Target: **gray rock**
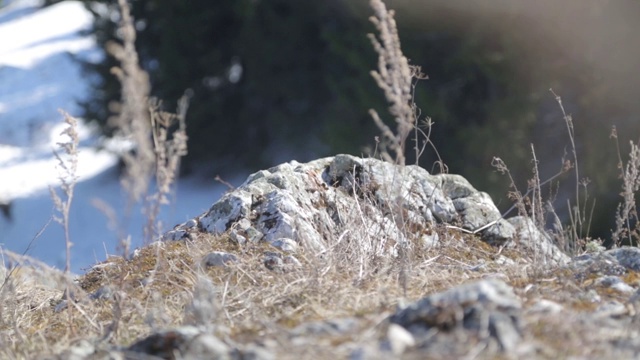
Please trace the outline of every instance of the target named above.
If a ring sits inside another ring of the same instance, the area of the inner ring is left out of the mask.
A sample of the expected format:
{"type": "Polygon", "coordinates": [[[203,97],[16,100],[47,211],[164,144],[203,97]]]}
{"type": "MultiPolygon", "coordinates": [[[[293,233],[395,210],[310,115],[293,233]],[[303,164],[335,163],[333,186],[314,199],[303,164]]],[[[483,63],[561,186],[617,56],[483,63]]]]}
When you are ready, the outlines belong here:
{"type": "Polygon", "coordinates": [[[60,312],[64,310],[68,307],[68,301],[66,300],[61,300],[54,308],[54,312],[56,313],[60,312]]]}
{"type": "Polygon", "coordinates": [[[419,243],[422,244],[423,248],[428,249],[429,249],[436,246],[439,242],[439,236],[437,232],[433,232],[429,234],[423,234],[420,238],[420,239],[419,243]]]}
{"type": "Polygon", "coordinates": [[[286,238],[281,238],[269,243],[274,247],[286,252],[296,252],[298,248],[298,245],[294,240],[286,238]]]}
{"type": "Polygon", "coordinates": [[[510,286],[503,282],[495,279],[488,279],[456,287],[447,291],[429,296],[413,304],[391,316],[390,321],[404,327],[416,337],[417,342],[424,346],[428,343],[438,341],[440,337],[460,331],[472,332],[473,336],[486,341],[494,338],[503,351],[513,351],[521,338],[520,320],[521,305],[520,301],[514,294],[510,286]],[[438,330],[435,334],[434,329],[438,330]]]}
{"type": "Polygon", "coordinates": [[[271,254],[266,254],[266,255],[263,260],[263,262],[266,268],[273,271],[283,271],[285,267],[284,266],[284,262],[281,255],[277,253],[269,253],[271,254]]]}
{"type": "MultiPolygon", "coordinates": [[[[189,326],[185,326],[179,328],[158,332],[134,343],[126,350],[129,353],[149,355],[165,359],[175,359],[177,355],[181,359],[230,359],[230,348],[221,341],[210,334],[205,333],[197,328],[189,326]]],[[[128,357],[134,358],[131,354],[128,357]]]]}
{"type": "Polygon", "coordinates": [[[556,302],[550,300],[542,299],[538,299],[528,310],[528,312],[533,313],[542,313],[557,314],[561,313],[564,309],[562,305],[556,302]]]}
{"type": "Polygon", "coordinates": [[[175,229],[173,230],[167,231],[161,238],[162,241],[176,241],[184,239],[187,235],[188,231],[181,229],[175,229]]]}
{"type": "Polygon", "coordinates": [[[516,229],[516,235],[513,242],[509,242],[508,246],[516,248],[524,255],[540,265],[562,265],[566,264],[570,261],[570,257],[563,253],[553,242],[550,236],[536,227],[532,220],[521,216],[517,216],[506,220],[516,229]]]}
{"type": "Polygon", "coordinates": [[[193,219],[191,219],[184,223],[184,228],[189,229],[193,229],[197,228],[198,223],[197,220],[193,219]]]}
{"type": "Polygon", "coordinates": [[[237,262],[238,260],[237,256],[228,253],[216,251],[208,254],[203,258],[203,262],[204,266],[209,267],[226,267],[230,263],[237,262]]]}
{"type": "Polygon", "coordinates": [[[597,253],[590,253],[575,257],[567,266],[571,269],[576,279],[581,282],[590,277],[617,276],[624,275],[629,269],[633,270],[634,258],[638,254],[630,248],[622,248],[609,250],[597,253]]]}
{"type": "Polygon", "coordinates": [[[617,260],[618,264],[630,270],[636,271],[636,272],[640,271],[640,249],[636,247],[623,247],[619,248],[613,249],[606,251],[606,252],[617,260]]]}
{"type": "Polygon", "coordinates": [[[224,196],[222,201],[216,202],[207,213],[209,215],[200,218],[199,221],[201,223],[202,229],[210,233],[217,234],[223,234],[234,223],[245,217],[249,214],[249,205],[251,197],[247,191],[237,190],[224,196]]]}
{"type": "Polygon", "coordinates": [[[610,288],[624,294],[631,294],[635,292],[635,289],[629,285],[623,282],[621,278],[617,276],[605,276],[600,278],[596,279],[595,284],[599,286],[610,288]]]}
{"type": "MultiPolygon", "coordinates": [[[[236,229],[236,238],[242,237],[252,242],[263,241],[279,246],[283,238],[321,254],[339,239],[344,237],[344,243],[360,244],[364,252],[374,255],[397,254],[397,246],[407,242],[407,237],[414,236],[405,229],[414,229],[418,233],[430,223],[439,222],[458,224],[467,231],[477,233],[486,241],[498,245],[517,243],[523,246],[523,253],[528,252],[548,263],[565,263],[569,260],[553,243],[547,235],[525,219],[504,220],[488,195],[478,191],[462,176],[449,174],[432,175],[419,166],[398,166],[371,158],[364,159],[348,155],[338,155],[302,164],[294,161],[252,174],[241,186],[227,193],[206,212],[194,220],[201,230],[216,234],[236,229]]],[[[432,246],[438,239],[428,238],[410,243],[432,246]]],[[[172,231],[185,230],[185,223],[172,231]]],[[[170,237],[180,237],[179,232],[170,237]]]]}
{"type": "Polygon", "coordinates": [[[241,235],[234,229],[233,231],[232,229],[229,235],[231,240],[242,246],[243,245],[247,242],[247,238],[241,235]]]}
{"type": "Polygon", "coordinates": [[[89,296],[90,299],[94,300],[107,299],[111,299],[113,298],[115,294],[114,290],[112,286],[106,285],[107,286],[102,286],[95,291],[91,294],[89,296]]]}
{"type": "Polygon", "coordinates": [[[236,360],[275,360],[276,358],[273,353],[261,346],[258,346],[254,344],[249,344],[236,349],[232,353],[231,359],[236,360]]]}
{"type": "Polygon", "coordinates": [[[191,219],[176,226],[171,230],[162,235],[160,239],[162,241],[176,241],[184,239],[192,239],[191,233],[199,230],[198,223],[198,219],[191,219]]]}
{"type": "Polygon", "coordinates": [[[261,232],[253,227],[250,226],[245,229],[245,232],[249,241],[253,243],[258,243],[264,236],[261,232]]]}

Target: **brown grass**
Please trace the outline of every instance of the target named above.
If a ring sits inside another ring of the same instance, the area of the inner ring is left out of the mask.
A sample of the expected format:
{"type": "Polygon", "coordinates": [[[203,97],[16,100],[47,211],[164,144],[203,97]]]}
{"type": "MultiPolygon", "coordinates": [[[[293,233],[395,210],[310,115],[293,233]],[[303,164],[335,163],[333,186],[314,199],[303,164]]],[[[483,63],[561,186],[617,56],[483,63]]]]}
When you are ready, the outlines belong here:
{"type": "Polygon", "coordinates": [[[610,137],[616,141],[616,145],[618,156],[618,168],[620,172],[619,177],[622,181],[622,191],[620,194],[622,201],[619,205],[616,212],[616,228],[612,235],[612,239],[616,245],[620,245],[624,243],[636,245],[640,244],[640,224],[636,202],[636,196],[640,188],[640,148],[631,141],[630,146],[629,159],[625,165],[621,155],[616,128],[613,127],[610,137]]]}
{"type": "MultiPolygon", "coordinates": [[[[302,250],[295,254],[303,266],[286,272],[273,272],[262,264],[265,251],[279,251],[263,243],[240,246],[227,237],[197,234],[194,240],[158,243],[145,247],[131,260],[115,256],[97,265],[76,281],[78,288],[72,322],[78,336],[70,334],[67,309],[56,313],[66,283],[51,281],[56,275],[43,268],[34,272],[25,267],[17,272],[1,295],[0,316],[0,358],[33,358],[38,355],[58,352],[81,338],[106,346],[113,344],[125,346],[157,330],[188,324],[202,327],[228,342],[240,344],[253,343],[267,344],[278,358],[288,359],[310,356],[323,359],[347,357],[356,344],[374,343],[385,336],[385,318],[395,312],[397,307],[460,284],[487,277],[498,277],[513,285],[528,309],[542,298],[556,302],[564,307],[563,320],[559,322],[556,316],[525,312],[525,333],[528,340],[544,341],[547,357],[584,354],[589,331],[599,334],[591,325],[581,323],[580,313],[592,312],[595,306],[586,294],[590,287],[606,300],[622,300],[621,294],[591,284],[592,278],[576,281],[571,272],[550,269],[538,277],[532,277],[528,269],[534,265],[513,250],[493,248],[472,235],[464,234],[443,227],[436,228],[441,240],[439,245],[415,251],[404,270],[399,266],[400,258],[373,259],[368,272],[362,277],[355,258],[357,253],[336,252],[325,258],[318,258],[302,250]],[[342,319],[356,319],[355,328],[343,334],[312,334],[301,330],[310,323],[342,319]],[[212,251],[224,251],[238,255],[240,262],[224,267],[204,268],[201,258],[212,251]],[[113,295],[92,301],[88,295],[105,286],[113,289],[113,295]]],[[[603,343],[595,341],[589,345],[601,353],[606,350],[603,343]]],[[[638,278],[630,275],[623,281],[634,284],[638,278]]]]}
{"type": "MultiPolygon", "coordinates": [[[[153,244],[140,250],[137,256],[130,260],[115,256],[96,266],[78,279],[77,302],[72,321],[77,333],[94,341],[108,338],[110,343],[126,345],[158,329],[184,324],[205,326],[219,336],[243,343],[266,338],[289,341],[282,335],[305,322],[354,317],[373,327],[394,311],[396,306],[461,283],[506,270],[492,262],[498,250],[469,235],[447,233],[443,230],[441,244],[414,257],[408,269],[406,288],[400,285],[400,272],[397,260],[381,261],[363,277],[359,277],[359,269],[348,258],[354,254],[332,254],[335,258],[324,260],[310,257],[303,251],[296,255],[302,262],[302,268],[282,273],[266,269],[262,261],[264,252],[276,250],[263,243],[241,247],[225,236],[198,235],[196,240],[153,244]],[[203,268],[202,257],[214,250],[238,254],[241,261],[224,268],[203,268]],[[105,299],[89,300],[88,295],[103,287],[114,289],[113,295],[105,299]],[[469,271],[472,267],[483,263],[487,265],[480,271],[469,271]],[[338,262],[341,266],[326,266],[338,262]]],[[[69,330],[66,310],[54,312],[60,301],[64,285],[52,283],[44,273],[36,277],[26,268],[13,277],[2,297],[0,334],[9,347],[0,348],[0,358],[30,358],[37,354],[57,351],[75,340],[69,330]]],[[[322,341],[335,345],[360,341],[365,332],[356,332],[353,337],[322,339],[313,351],[326,354],[322,341]]],[[[311,351],[300,346],[296,351],[311,351]]],[[[518,272],[514,266],[512,272],[516,277],[518,272]]]]}

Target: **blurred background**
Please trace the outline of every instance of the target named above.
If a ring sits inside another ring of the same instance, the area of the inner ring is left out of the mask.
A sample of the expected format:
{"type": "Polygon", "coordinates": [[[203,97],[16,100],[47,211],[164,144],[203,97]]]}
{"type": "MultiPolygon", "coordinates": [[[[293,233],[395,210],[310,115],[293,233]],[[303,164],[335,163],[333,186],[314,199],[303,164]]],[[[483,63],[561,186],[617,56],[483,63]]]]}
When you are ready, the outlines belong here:
{"type": "MultiPolygon", "coordinates": [[[[501,157],[508,165],[520,190],[524,192],[533,167],[531,148],[533,143],[543,182],[561,169],[564,156],[572,160],[570,141],[565,121],[550,88],[561,96],[566,110],[573,118],[581,180],[589,178],[588,199],[596,199],[591,236],[609,238],[621,187],[616,144],[610,137],[612,125],[618,128],[620,150],[625,160],[630,141],[640,141],[640,104],[636,90],[640,88],[640,2],[633,0],[419,0],[387,0],[387,8],[395,9],[404,54],[430,78],[417,83],[415,99],[423,117],[429,116],[435,122],[430,137],[450,171],[465,176],[476,188],[488,192],[503,211],[513,203],[507,197],[510,181],[491,167],[492,157],[501,157]]],[[[375,32],[368,18],[373,14],[366,0],[225,0],[136,0],[131,2],[138,32],[137,46],[144,67],[151,75],[153,94],[163,100],[167,110],[174,110],[177,99],[189,88],[193,95],[188,115],[189,153],[183,167],[183,174],[197,173],[209,177],[252,172],[287,160],[305,161],[338,153],[365,154],[375,146],[376,128],[367,112],[374,107],[387,121],[386,102],[370,75],[378,60],[365,34],[375,32]]],[[[117,63],[107,55],[101,61],[84,62],[85,75],[92,80],[92,90],[83,104],[83,117],[98,122],[105,134],[109,134],[108,120],[119,97],[119,85],[108,70],[117,63]]],[[[94,16],[92,32],[99,46],[118,38],[116,1],[92,1],[84,3],[94,16]]],[[[572,171],[560,178],[560,184],[543,190],[558,194],[554,204],[563,219],[567,221],[567,198],[575,198],[576,178],[572,171]]],[[[437,156],[429,150],[419,159],[422,166],[431,171],[437,156]]]]}
{"type": "MultiPolygon", "coordinates": [[[[597,199],[592,228],[593,236],[608,237],[620,191],[617,148],[610,136],[612,125],[617,127],[622,155],[629,153],[629,142],[640,140],[640,103],[635,89],[640,89],[640,2],[632,0],[477,0],[388,0],[387,7],[395,10],[404,54],[430,78],[416,84],[416,103],[435,123],[431,137],[450,172],[464,175],[479,189],[489,192],[502,210],[512,204],[506,197],[510,182],[491,167],[492,157],[501,157],[510,168],[521,191],[525,191],[533,164],[530,144],[534,145],[543,181],[559,171],[565,154],[572,161],[567,127],[551,89],[561,96],[566,110],[573,116],[581,178],[589,179],[588,198],[597,199]]],[[[362,154],[365,148],[374,148],[377,131],[366,110],[374,108],[384,114],[385,100],[369,74],[378,61],[365,34],[375,31],[368,19],[372,13],[366,0],[299,1],[295,0],[176,1],[168,0],[139,0],[131,2],[138,32],[138,47],[145,69],[151,73],[154,94],[171,107],[187,88],[194,94],[188,116],[189,152],[183,172],[203,171],[222,175],[239,171],[251,171],[293,159],[302,161],[338,153],[362,154]]],[[[109,103],[119,98],[117,83],[107,70],[116,63],[110,58],[85,70],[98,78],[91,98],[85,104],[85,116],[104,125],[109,117],[109,103]]],[[[100,3],[113,10],[115,1],[87,3],[95,15],[94,32],[100,44],[118,37],[113,28],[118,16],[95,3],[100,3]]],[[[571,172],[562,178],[555,206],[566,220],[567,197],[575,197],[575,175],[571,172]]],[[[430,171],[436,158],[428,150],[419,163],[430,171]]]]}

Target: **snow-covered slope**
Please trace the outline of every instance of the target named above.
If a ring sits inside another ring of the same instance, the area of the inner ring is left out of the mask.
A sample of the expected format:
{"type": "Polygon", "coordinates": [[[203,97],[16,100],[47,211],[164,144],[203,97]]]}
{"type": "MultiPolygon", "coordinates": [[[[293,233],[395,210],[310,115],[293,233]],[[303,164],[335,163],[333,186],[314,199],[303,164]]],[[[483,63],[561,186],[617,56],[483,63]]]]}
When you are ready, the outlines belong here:
{"type": "MultiPolygon", "coordinates": [[[[48,186],[58,186],[57,162],[52,153],[64,127],[59,108],[75,116],[81,113],[77,101],[85,98],[89,90],[88,82],[75,59],[96,60],[102,55],[92,38],[81,35],[79,31],[90,28],[91,16],[79,1],[66,1],[41,9],[37,0],[4,0],[0,9],[0,205],[7,204],[8,216],[0,215],[0,247],[22,254],[54,212],[48,186]]],[[[99,140],[94,129],[82,123],[80,127],[81,143],[78,170],[79,181],[71,210],[72,268],[77,272],[109,254],[118,254],[116,229],[112,229],[106,216],[92,205],[93,199],[100,199],[117,212],[121,223],[118,230],[131,234],[134,246],[139,245],[144,221],[139,208],[133,209],[128,221],[122,211],[126,206],[114,166],[117,160],[113,154],[95,148],[99,140]]],[[[224,189],[220,184],[194,179],[187,179],[180,183],[175,196],[176,202],[164,209],[160,217],[167,229],[205,210],[218,198],[224,189]]],[[[52,222],[32,244],[27,254],[61,268],[65,262],[63,233],[59,224],[52,222]]]]}
{"type": "Polygon", "coordinates": [[[47,134],[51,127],[61,119],[57,109],[63,109],[70,113],[78,113],[79,109],[75,100],[82,98],[88,90],[87,83],[82,78],[79,67],[73,60],[72,55],[80,56],[84,58],[101,56],[92,39],[78,34],[80,30],[89,28],[91,24],[91,16],[78,1],[66,1],[50,7],[38,10],[37,1],[13,1],[0,10],[0,144],[17,146],[42,145],[48,142],[47,134]]]}

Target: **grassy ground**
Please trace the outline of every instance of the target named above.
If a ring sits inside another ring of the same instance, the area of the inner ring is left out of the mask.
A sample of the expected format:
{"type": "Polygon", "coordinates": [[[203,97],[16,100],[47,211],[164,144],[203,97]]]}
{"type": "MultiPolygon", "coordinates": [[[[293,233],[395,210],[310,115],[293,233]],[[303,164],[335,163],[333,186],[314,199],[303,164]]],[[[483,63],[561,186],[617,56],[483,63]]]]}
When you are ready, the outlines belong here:
{"type": "MultiPolygon", "coordinates": [[[[269,271],[263,264],[264,251],[275,251],[265,244],[238,246],[225,236],[217,237],[201,233],[193,240],[159,243],[143,248],[130,260],[115,256],[98,265],[76,280],[74,311],[59,310],[66,284],[57,274],[21,268],[12,275],[0,294],[0,336],[2,343],[0,358],[25,359],[58,352],[80,339],[88,339],[97,343],[126,346],[155,331],[187,324],[207,328],[222,339],[240,344],[255,343],[264,345],[280,358],[345,358],[358,346],[376,344],[385,337],[387,324],[384,320],[401,306],[460,284],[487,277],[497,277],[511,285],[524,303],[523,330],[525,348],[529,347],[526,358],[560,358],[610,353],[610,338],[623,340],[632,334],[612,333],[602,324],[586,322],[581,314],[591,314],[598,305],[591,299],[594,292],[603,299],[598,304],[612,300],[625,302],[623,294],[593,283],[594,278],[578,279],[567,269],[541,269],[513,250],[501,250],[490,246],[473,236],[442,228],[438,230],[442,240],[438,246],[414,252],[406,266],[400,266],[397,259],[369,259],[374,265],[362,280],[357,280],[358,269],[349,263],[347,254],[330,254],[326,259],[308,258],[302,249],[297,255],[303,266],[287,272],[269,271]],[[328,320],[341,322],[345,319],[354,319],[353,326],[344,333],[327,334],[304,331],[308,324],[328,320]],[[203,256],[213,251],[223,251],[236,254],[240,260],[225,267],[203,267],[203,256]],[[541,306],[546,301],[552,301],[562,306],[561,316],[541,306]],[[90,299],[89,295],[107,287],[112,292],[100,299],[90,299]]],[[[631,272],[623,278],[630,285],[638,287],[638,274],[631,272]]],[[[409,350],[404,358],[419,357],[424,352],[409,350]]]]}
{"type": "MultiPolygon", "coordinates": [[[[126,345],[154,330],[184,324],[204,325],[220,335],[242,343],[273,337],[276,341],[283,334],[301,324],[314,321],[352,317],[363,319],[361,327],[372,328],[395,310],[396,306],[489,274],[518,273],[518,266],[505,267],[494,262],[497,250],[469,235],[442,233],[447,239],[440,245],[415,255],[408,267],[407,275],[402,275],[396,259],[370,259],[377,264],[363,280],[355,281],[358,269],[348,263],[347,254],[331,254],[331,259],[322,260],[306,258],[304,252],[296,255],[302,262],[301,268],[287,272],[273,272],[263,265],[263,252],[275,250],[267,245],[254,245],[241,248],[227,238],[201,234],[196,240],[154,244],[139,251],[137,256],[130,260],[114,257],[96,266],[77,280],[76,304],[70,321],[66,310],[55,312],[64,292],[64,282],[54,283],[41,274],[37,280],[30,271],[19,271],[11,277],[3,293],[1,330],[2,336],[10,346],[0,351],[3,358],[30,357],[35,353],[55,351],[79,337],[102,338],[108,335],[110,343],[126,345]],[[202,258],[211,251],[224,251],[238,254],[240,261],[227,267],[203,267],[202,258]],[[90,300],[88,295],[103,287],[113,289],[113,295],[106,299],[90,300]],[[482,271],[470,271],[469,268],[482,263],[486,264],[482,271]],[[401,275],[407,277],[406,294],[400,280],[401,275]]],[[[330,345],[353,341],[364,334],[353,333],[355,338],[330,339],[330,345]]],[[[319,344],[317,351],[334,351],[319,344]]],[[[516,259],[517,255],[507,251],[502,254],[516,259]]]]}

